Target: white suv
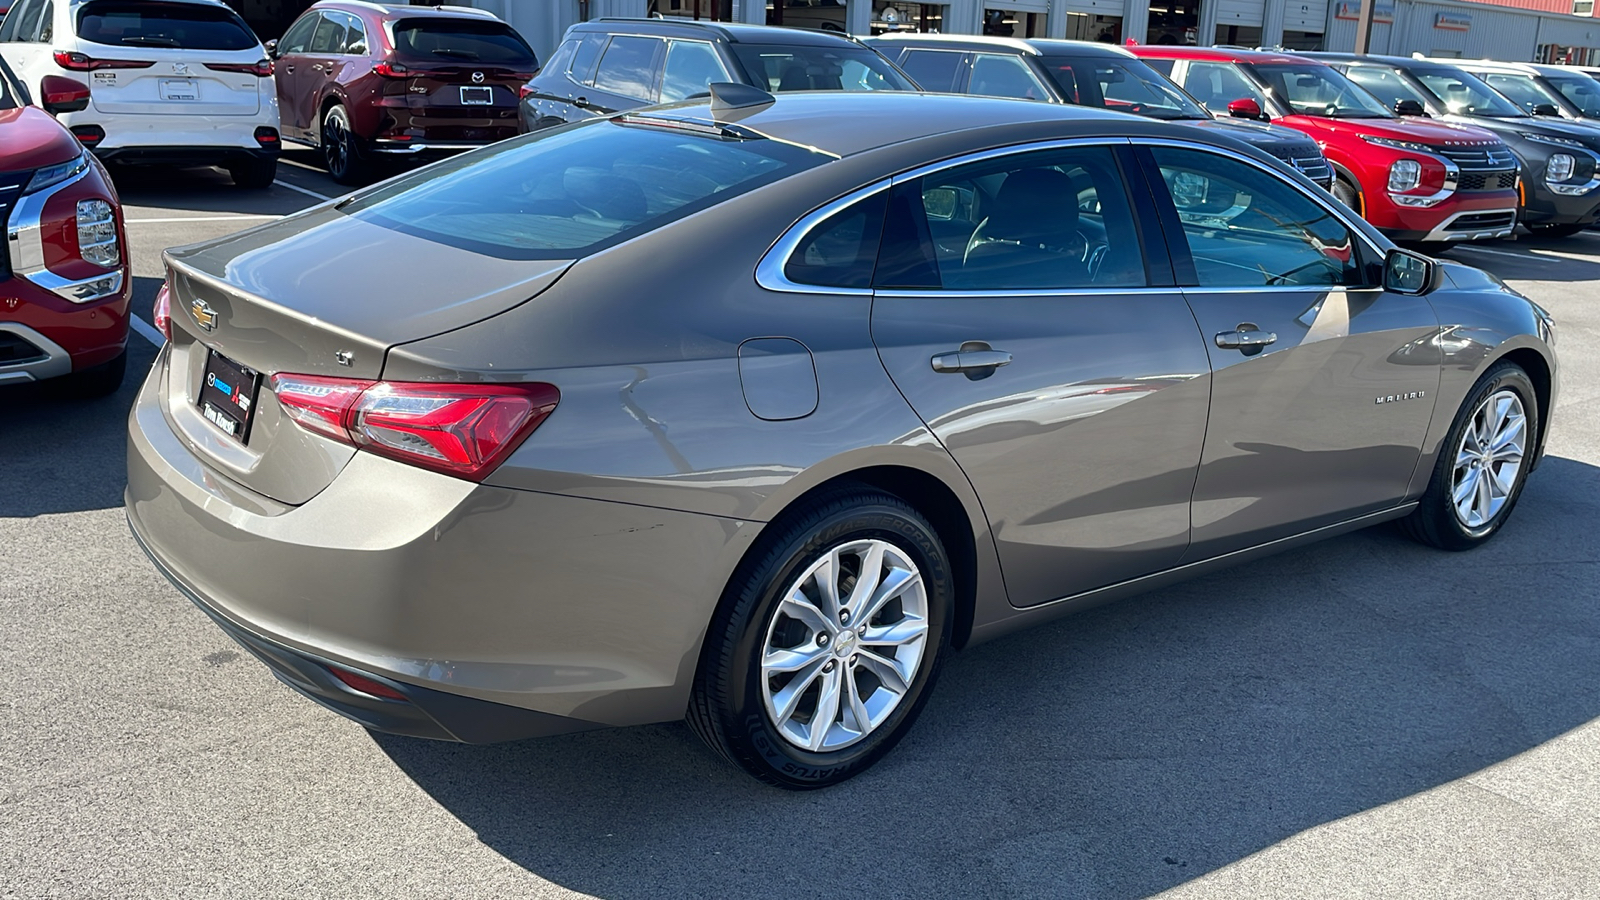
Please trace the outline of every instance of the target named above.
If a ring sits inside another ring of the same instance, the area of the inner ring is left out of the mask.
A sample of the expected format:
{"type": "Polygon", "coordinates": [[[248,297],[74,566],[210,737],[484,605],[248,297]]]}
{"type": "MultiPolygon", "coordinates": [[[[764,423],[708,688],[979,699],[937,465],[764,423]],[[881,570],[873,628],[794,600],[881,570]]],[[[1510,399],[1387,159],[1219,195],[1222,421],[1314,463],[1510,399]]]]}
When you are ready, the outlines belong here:
{"type": "Polygon", "coordinates": [[[89,82],[92,102],[85,110],[57,116],[101,160],[135,164],[214,165],[224,167],[241,187],[263,188],[273,183],[280,147],[278,102],[270,62],[258,38],[240,17],[219,0],[16,0],[0,26],[0,53],[35,96],[42,96],[41,81],[46,75],[66,75],[89,82]]]}

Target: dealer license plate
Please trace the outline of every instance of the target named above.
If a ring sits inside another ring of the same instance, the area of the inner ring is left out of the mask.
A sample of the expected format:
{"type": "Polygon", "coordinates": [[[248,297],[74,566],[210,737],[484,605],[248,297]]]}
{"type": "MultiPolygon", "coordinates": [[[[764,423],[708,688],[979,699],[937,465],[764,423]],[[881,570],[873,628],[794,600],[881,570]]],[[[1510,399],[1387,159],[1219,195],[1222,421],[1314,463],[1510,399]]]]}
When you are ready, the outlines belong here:
{"type": "Polygon", "coordinates": [[[198,101],[198,86],[196,81],[192,79],[161,79],[159,83],[160,96],[165,100],[172,101],[198,101]]]}
{"type": "Polygon", "coordinates": [[[231,360],[214,350],[208,350],[203,380],[197,403],[203,415],[218,428],[243,443],[247,438],[261,380],[260,374],[231,360]]]}
{"type": "Polygon", "coordinates": [[[462,105],[493,105],[493,89],[487,86],[479,87],[470,87],[462,86],[460,90],[461,101],[462,105]]]}

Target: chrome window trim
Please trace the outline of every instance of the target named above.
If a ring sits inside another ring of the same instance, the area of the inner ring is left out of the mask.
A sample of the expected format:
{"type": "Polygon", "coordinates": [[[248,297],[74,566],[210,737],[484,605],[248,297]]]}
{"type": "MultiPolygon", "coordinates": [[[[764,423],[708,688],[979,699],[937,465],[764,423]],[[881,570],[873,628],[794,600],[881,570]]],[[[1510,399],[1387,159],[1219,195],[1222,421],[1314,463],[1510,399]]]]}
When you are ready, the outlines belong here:
{"type": "Polygon", "coordinates": [[[895,175],[890,178],[891,184],[896,185],[950,168],[1014,154],[1082,146],[1114,146],[1131,144],[1132,140],[1128,137],[1110,136],[1089,137],[1047,140],[1010,145],[972,152],[959,156],[921,166],[895,175]]]}
{"type": "Polygon", "coordinates": [[[1175,286],[1099,286],[1050,289],[977,290],[943,289],[906,289],[884,288],[874,289],[873,294],[880,297],[895,298],[963,299],[1008,298],[1050,298],[1074,296],[1086,296],[1100,297],[1129,294],[1176,294],[1186,289],[1175,286]]]}
{"type": "Polygon", "coordinates": [[[872,288],[831,287],[798,283],[789,280],[784,271],[791,256],[817,225],[845,208],[891,187],[892,182],[886,179],[837,198],[809,212],[789,228],[768,250],[757,264],[754,276],[758,286],[770,291],[790,293],[855,296],[873,296],[872,288]]]}

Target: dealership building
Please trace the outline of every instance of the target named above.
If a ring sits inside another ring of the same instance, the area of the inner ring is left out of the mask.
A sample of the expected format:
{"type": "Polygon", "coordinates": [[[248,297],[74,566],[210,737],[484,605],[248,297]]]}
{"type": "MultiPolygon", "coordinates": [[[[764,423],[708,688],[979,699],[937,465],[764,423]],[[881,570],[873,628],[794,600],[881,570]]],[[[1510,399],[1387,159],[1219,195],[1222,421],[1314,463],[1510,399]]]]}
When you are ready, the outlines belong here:
{"type": "MultiPolygon", "coordinates": [[[[494,12],[525,35],[542,60],[553,51],[565,29],[575,22],[605,16],[680,16],[693,19],[774,24],[826,29],[861,35],[906,31],[1081,39],[1115,43],[1259,46],[1353,51],[1362,0],[955,0],[945,3],[919,3],[900,0],[451,0],[494,12]]],[[[1507,60],[1600,64],[1600,23],[1593,18],[1594,0],[1376,0],[1370,52],[1507,60]]],[[[230,0],[264,37],[275,37],[310,0],[230,0]]]]}

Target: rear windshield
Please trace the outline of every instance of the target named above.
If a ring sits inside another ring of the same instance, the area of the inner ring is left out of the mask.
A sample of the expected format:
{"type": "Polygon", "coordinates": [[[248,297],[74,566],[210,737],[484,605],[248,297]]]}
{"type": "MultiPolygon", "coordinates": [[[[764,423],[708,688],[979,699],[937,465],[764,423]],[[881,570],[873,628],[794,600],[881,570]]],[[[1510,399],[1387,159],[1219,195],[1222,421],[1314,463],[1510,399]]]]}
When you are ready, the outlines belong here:
{"type": "Polygon", "coordinates": [[[257,37],[238,15],[226,7],[185,3],[145,2],[141,0],[95,0],[84,5],[78,17],[78,36],[86,41],[107,45],[230,51],[251,49],[259,44],[257,37]]]}
{"type": "Polygon", "coordinates": [[[873,50],[855,46],[795,46],[735,43],[730,45],[735,55],[751,77],[754,84],[771,92],[790,91],[847,91],[856,92],[885,90],[916,91],[916,87],[888,61],[873,50]]]}
{"type": "Polygon", "coordinates": [[[393,230],[492,256],[514,259],[573,258],[587,255],[653,230],[742,193],[832,159],[821,152],[773,140],[737,140],[660,127],[592,120],[575,126],[537,132],[464,155],[387,184],[342,205],[342,212],[393,230]]]}
{"type": "Polygon", "coordinates": [[[533,68],[534,53],[526,42],[510,27],[500,22],[442,18],[402,19],[393,26],[397,56],[416,60],[447,60],[477,63],[504,63],[533,68]]]}

